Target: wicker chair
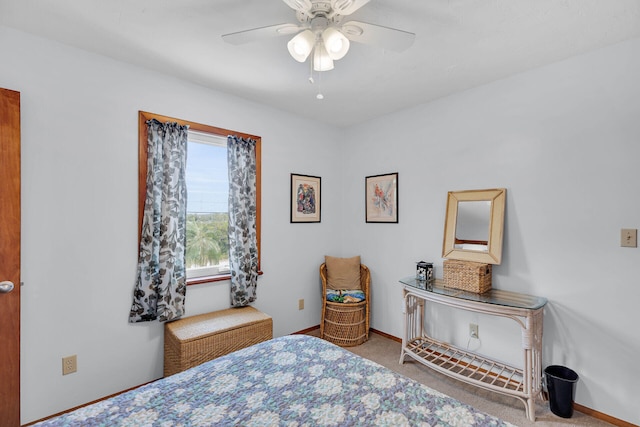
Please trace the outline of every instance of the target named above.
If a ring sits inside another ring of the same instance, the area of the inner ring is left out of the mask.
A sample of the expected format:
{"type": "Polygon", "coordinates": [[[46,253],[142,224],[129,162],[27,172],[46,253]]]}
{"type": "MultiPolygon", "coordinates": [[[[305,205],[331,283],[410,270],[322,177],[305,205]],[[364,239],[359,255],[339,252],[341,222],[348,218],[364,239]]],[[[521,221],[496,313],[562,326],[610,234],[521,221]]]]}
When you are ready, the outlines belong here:
{"type": "Polygon", "coordinates": [[[357,303],[345,303],[331,302],[326,300],[327,287],[327,270],[326,265],[324,262],[320,267],[320,276],[322,280],[322,309],[321,314],[320,337],[340,346],[346,347],[359,345],[368,340],[369,334],[370,310],[370,271],[366,265],[360,263],[360,276],[361,288],[364,292],[365,296],[365,300],[357,303]]]}

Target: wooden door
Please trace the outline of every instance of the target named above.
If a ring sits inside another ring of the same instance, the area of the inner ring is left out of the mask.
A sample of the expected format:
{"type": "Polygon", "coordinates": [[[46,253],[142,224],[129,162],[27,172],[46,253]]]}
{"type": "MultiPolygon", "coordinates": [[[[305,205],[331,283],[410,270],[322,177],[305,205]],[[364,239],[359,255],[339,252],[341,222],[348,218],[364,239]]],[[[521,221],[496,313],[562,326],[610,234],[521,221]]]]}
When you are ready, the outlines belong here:
{"type": "Polygon", "coordinates": [[[20,214],[20,93],[0,88],[0,425],[10,427],[20,426],[20,214]]]}

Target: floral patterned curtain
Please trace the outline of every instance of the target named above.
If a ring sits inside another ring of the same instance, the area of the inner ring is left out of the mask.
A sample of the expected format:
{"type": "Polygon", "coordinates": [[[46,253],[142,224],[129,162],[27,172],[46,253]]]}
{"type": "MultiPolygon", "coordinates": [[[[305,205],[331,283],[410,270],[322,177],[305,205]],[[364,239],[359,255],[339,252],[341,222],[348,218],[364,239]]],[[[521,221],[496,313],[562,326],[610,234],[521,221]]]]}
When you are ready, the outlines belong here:
{"type": "Polygon", "coordinates": [[[232,136],[228,136],[227,144],[229,179],[229,255],[231,275],[231,306],[238,307],[245,306],[256,300],[256,292],[258,272],[258,261],[256,219],[256,141],[232,136]]]}
{"type": "Polygon", "coordinates": [[[147,185],[136,282],[129,319],[131,323],[156,320],[167,321],[181,317],[184,313],[186,286],[185,251],[186,245],[186,186],[185,175],[188,126],[183,126],[176,123],[162,123],[154,119],[147,122],[148,136],[147,185]]]}

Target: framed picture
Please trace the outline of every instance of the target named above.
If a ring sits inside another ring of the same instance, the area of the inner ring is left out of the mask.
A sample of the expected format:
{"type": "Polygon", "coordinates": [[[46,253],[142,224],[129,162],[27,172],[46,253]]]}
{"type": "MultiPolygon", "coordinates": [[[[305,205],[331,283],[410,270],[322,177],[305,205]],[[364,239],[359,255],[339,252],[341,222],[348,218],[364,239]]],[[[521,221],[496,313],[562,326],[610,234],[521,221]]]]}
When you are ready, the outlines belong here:
{"type": "Polygon", "coordinates": [[[366,177],[365,182],[365,192],[366,202],[365,206],[366,212],[366,223],[398,223],[398,173],[391,173],[389,174],[379,175],[366,177]]]}
{"type": "Polygon", "coordinates": [[[290,223],[298,223],[321,222],[321,177],[296,174],[291,173],[291,215],[290,223]]]}

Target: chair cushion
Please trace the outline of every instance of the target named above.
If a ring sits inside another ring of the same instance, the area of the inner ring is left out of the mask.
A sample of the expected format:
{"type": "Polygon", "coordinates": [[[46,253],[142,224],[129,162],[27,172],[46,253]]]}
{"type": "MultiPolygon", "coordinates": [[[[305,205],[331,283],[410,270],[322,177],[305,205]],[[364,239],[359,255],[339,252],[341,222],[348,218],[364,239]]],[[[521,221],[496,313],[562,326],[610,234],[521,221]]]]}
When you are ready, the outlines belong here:
{"type": "Polygon", "coordinates": [[[326,297],[327,301],[331,302],[354,303],[360,302],[365,300],[365,296],[364,291],[360,290],[333,290],[331,289],[326,291],[326,297]]]}
{"type": "Polygon", "coordinates": [[[336,290],[347,289],[353,290],[357,289],[361,289],[360,276],[360,256],[357,256],[349,258],[342,258],[327,256],[325,256],[325,261],[327,272],[327,288],[336,290]]]}

